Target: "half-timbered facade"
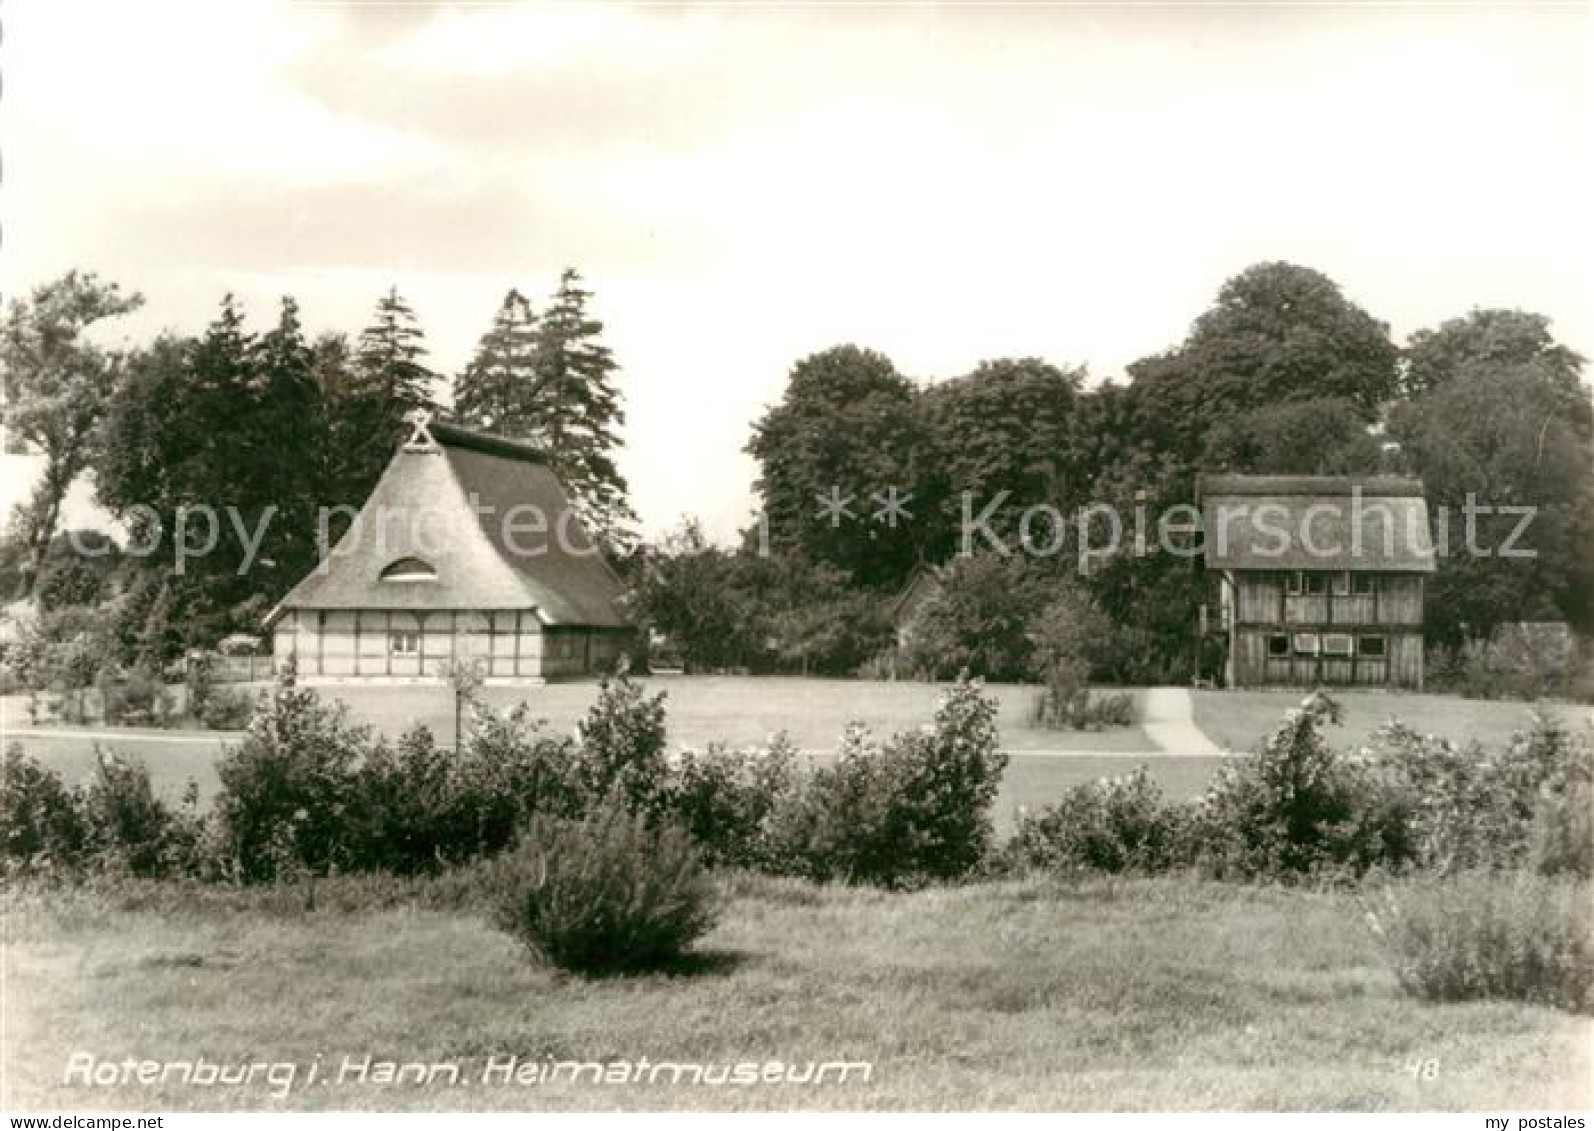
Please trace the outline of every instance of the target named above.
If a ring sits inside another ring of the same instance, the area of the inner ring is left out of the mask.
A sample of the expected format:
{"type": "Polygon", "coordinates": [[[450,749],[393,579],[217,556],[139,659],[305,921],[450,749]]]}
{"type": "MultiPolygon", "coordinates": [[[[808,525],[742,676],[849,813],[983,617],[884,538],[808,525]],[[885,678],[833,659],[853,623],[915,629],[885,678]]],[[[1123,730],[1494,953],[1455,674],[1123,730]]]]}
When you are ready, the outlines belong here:
{"type": "Polygon", "coordinates": [[[1200,489],[1206,567],[1217,576],[1221,623],[1227,634],[1226,682],[1231,686],[1344,686],[1421,688],[1423,680],[1423,606],[1425,577],[1436,568],[1422,484],[1401,478],[1204,476],[1200,489]]]}
{"type": "Polygon", "coordinates": [[[562,487],[540,452],[523,443],[418,420],[413,437],[396,453],[361,511],[322,563],[290,592],[268,618],[276,658],[294,656],[299,676],[311,682],[438,680],[455,659],[474,662],[490,682],[533,682],[610,670],[634,645],[634,630],[620,605],[623,587],[576,516],[562,487]]]}

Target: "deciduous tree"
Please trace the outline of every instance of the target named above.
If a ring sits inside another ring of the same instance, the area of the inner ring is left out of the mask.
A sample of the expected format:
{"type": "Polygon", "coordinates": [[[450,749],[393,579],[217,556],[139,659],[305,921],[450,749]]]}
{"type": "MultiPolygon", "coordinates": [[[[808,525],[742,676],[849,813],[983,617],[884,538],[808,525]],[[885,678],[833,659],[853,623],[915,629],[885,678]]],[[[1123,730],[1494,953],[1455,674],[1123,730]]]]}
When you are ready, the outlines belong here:
{"type": "Polygon", "coordinates": [[[95,275],[74,270],[11,303],[0,331],[0,377],[5,389],[7,432],[43,458],[43,468],[28,502],[22,505],[13,525],[27,549],[23,577],[24,590],[31,592],[59,520],[61,505],[74,481],[88,467],[105,408],[125,373],[123,352],[106,348],[90,339],[91,328],[140,308],[143,298],[95,275]]]}

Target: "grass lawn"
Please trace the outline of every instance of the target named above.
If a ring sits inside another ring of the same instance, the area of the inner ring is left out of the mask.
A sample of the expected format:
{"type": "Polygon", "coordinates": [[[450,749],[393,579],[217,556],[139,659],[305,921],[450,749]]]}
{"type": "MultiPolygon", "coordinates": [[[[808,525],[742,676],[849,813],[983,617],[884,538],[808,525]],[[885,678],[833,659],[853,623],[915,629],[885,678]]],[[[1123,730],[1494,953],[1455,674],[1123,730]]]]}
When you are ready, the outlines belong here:
{"type": "MultiPolygon", "coordinates": [[[[1378,727],[1395,717],[1422,733],[1436,734],[1462,743],[1476,739],[1488,747],[1499,747],[1516,731],[1528,726],[1533,705],[1512,701],[1483,701],[1443,695],[1344,691],[1333,691],[1333,695],[1345,709],[1345,724],[1333,735],[1337,746],[1363,746],[1378,727]]],[[[1284,712],[1299,704],[1306,693],[1299,691],[1193,691],[1195,720],[1200,729],[1221,746],[1234,751],[1247,751],[1275,727],[1284,712]]],[[[1574,726],[1586,726],[1594,721],[1594,710],[1587,706],[1556,704],[1546,707],[1574,726]]]]}
{"type": "MultiPolygon", "coordinates": [[[[714,742],[746,747],[765,745],[778,733],[785,732],[802,750],[834,750],[849,723],[860,722],[882,737],[928,724],[946,684],[805,678],[665,675],[638,679],[651,692],[665,692],[670,741],[675,747],[700,749],[714,742]]],[[[1058,731],[1037,726],[1031,718],[1039,688],[1032,685],[986,684],[986,689],[998,702],[998,725],[1007,749],[1015,751],[1154,752],[1159,748],[1138,725],[1099,732],[1058,731]]],[[[343,701],[353,717],[394,738],[415,725],[425,725],[447,742],[455,729],[452,691],[439,685],[327,686],[313,688],[323,697],[343,701]]],[[[596,679],[539,686],[490,686],[481,691],[486,702],[500,710],[524,702],[556,732],[569,732],[584,717],[597,695],[596,679]]],[[[7,726],[27,726],[24,696],[5,698],[7,726]]],[[[237,686],[251,692],[265,685],[237,686]]]]}
{"type": "MultiPolygon", "coordinates": [[[[667,721],[672,745],[701,749],[715,740],[735,745],[763,745],[783,729],[805,751],[834,751],[848,722],[862,721],[880,737],[928,724],[943,687],[927,683],[778,678],[660,676],[642,680],[650,690],[666,692],[667,721]]],[[[1017,685],[987,685],[999,704],[998,724],[1005,748],[1014,752],[993,811],[1000,832],[1010,831],[1014,809],[1051,803],[1069,786],[1148,765],[1171,798],[1199,793],[1222,759],[1139,753],[1155,747],[1138,726],[1097,733],[1055,731],[1034,727],[1029,720],[1036,688],[1017,685]],[[1066,757],[1024,757],[1024,751],[1095,751],[1066,757]]],[[[346,702],[354,717],[393,737],[420,722],[449,742],[453,727],[452,695],[444,688],[423,686],[321,687],[317,692],[346,702]]],[[[214,765],[227,736],[195,742],[192,732],[163,741],[161,732],[142,731],[136,739],[104,744],[144,760],[159,791],[175,799],[191,777],[206,800],[219,788],[214,765]]],[[[531,687],[489,687],[484,695],[495,707],[506,708],[524,700],[556,732],[569,732],[585,714],[598,691],[595,681],[531,687]]],[[[18,739],[29,753],[61,772],[68,783],[85,780],[94,771],[94,741],[65,731],[58,735],[18,739]]]]}
{"type": "MultiPolygon", "coordinates": [[[[1220,757],[1145,754],[1123,755],[1027,756],[1021,754],[1011,757],[993,807],[993,818],[1001,836],[1011,832],[1016,808],[1032,808],[1056,801],[1063,791],[1076,784],[1127,773],[1141,765],[1147,766],[1168,797],[1176,799],[1198,795],[1224,759],[1220,757]]],[[[180,797],[189,779],[196,781],[202,801],[210,800],[220,787],[215,767],[224,740],[218,739],[214,744],[106,743],[102,744],[142,760],[150,769],[152,781],[158,792],[172,801],[180,797]]],[[[17,740],[30,755],[58,771],[68,784],[85,781],[95,772],[95,742],[65,734],[43,738],[31,737],[17,740]]],[[[815,755],[812,760],[820,765],[831,760],[831,755],[815,755]]]]}
{"type": "MultiPolygon", "coordinates": [[[[676,747],[701,748],[712,742],[746,746],[767,744],[776,733],[785,732],[802,750],[834,750],[847,724],[859,721],[881,736],[928,724],[945,685],[906,681],[895,682],[806,678],[665,675],[638,679],[650,691],[665,691],[670,740],[676,747]]],[[[1157,747],[1138,726],[1091,734],[1051,730],[1035,726],[1031,717],[1039,688],[1027,685],[987,684],[987,690],[998,701],[998,724],[1006,749],[1123,752],[1155,751],[1157,747]]],[[[394,736],[420,722],[441,736],[453,733],[452,693],[441,687],[342,687],[317,689],[346,703],[355,716],[394,736]]],[[[497,708],[525,702],[555,730],[570,731],[585,714],[598,693],[595,680],[530,687],[488,687],[484,697],[497,708]]]]}
{"type": "Polygon", "coordinates": [[[728,903],[693,972],[590,982],[550,972],[478,917],[462,884],[340,880],[322,885],[317,911],[305,912],[294,889],[236,892],[121,883],[101,891],[13,892],[4,913],[7,1004],[3,1106],[9,1110],[288,1109],[991,1109],[1584,1110],[1590,1105],[1590,1021],[1512,1002],[1420,1005],[1399,992],[1347,896],[1209,884],[1181,878],[1067,885],[1031,879],[899,895],[754,879],[724,879],[728,903]],[[599,1083],[568,1065],[555,1079],[521,1084],[482,1079],[489,1058],[523,1063],[624,1062],[694,1062],[708,1067],[749,1063],[869,1062],[843,1082],[729,1084],[599,1083]],[[133,1082],[102,1087],[62,1082],[74,1053],[107,1060],[291,1063],[294,1077],[232,1086],[133,1082]],[[461,1082],[379,1083],[342,1070],[365,1059],[453,1066],[461,1082]]]}

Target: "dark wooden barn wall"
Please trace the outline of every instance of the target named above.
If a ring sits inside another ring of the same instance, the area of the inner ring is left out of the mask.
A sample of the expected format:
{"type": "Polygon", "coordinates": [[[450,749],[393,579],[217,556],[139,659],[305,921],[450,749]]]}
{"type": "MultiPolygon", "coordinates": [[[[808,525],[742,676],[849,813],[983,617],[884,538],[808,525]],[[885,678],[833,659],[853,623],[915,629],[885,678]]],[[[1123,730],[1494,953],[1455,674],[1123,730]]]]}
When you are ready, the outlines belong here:
{"type": "Polygon", "coordinates": [[[1287,594],[1284,573],[1269,571],[1232,573],[1234,626],[1231,640],[1233,681],[1236,686],[1319,685],[1421,687],[1423,678],[1423,579],[1418,575],[1378,574],[1375,594],[1287,594]],[[1385,656],[1268,656],[1268,637],[1302,631],[1358,635],[1375,634],[1385,637],[1385,656]]]}

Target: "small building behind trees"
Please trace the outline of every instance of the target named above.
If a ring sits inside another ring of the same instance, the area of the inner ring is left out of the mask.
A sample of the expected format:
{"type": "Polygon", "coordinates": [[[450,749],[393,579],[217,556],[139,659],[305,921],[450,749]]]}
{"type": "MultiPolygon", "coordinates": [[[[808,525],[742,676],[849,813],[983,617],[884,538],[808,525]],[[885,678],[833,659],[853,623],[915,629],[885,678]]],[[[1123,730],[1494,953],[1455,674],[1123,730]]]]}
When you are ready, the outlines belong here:
{"type": "Polygon", "coordinates": [[[535,682],[609,671],[634,648],[635,631],[621,604],[623,589],[540,451],[521,442],[420,419],[412,435],[391,460],[367,501],[327,557],[284,598],[268,617],[277,661],[293,656],[300,676],[313,681],[433,681],[443,678],[455,660],[475,662],[490,682],[535,682]]]}
{"type": "Polygon", "coordinates": [[[1421,482],[1396,478],[1211,475],[1199,483],[1206,568],[1218,577],[1220,624],[1227,637],[1226,682],[1231,687],[1357,686],[1421,689],[1424,677],[1423,606],[1425,578],[1435,570],[1434,546],[1421,482]]]}

